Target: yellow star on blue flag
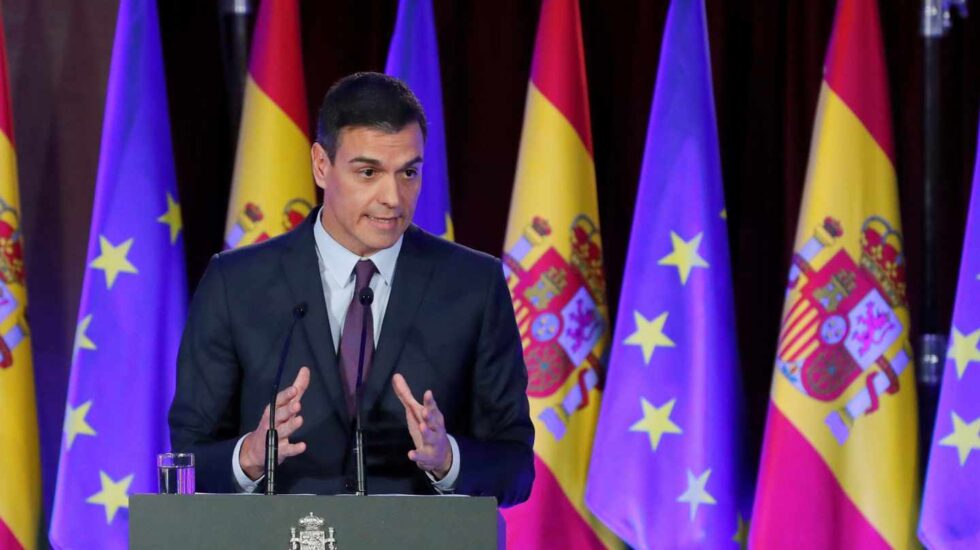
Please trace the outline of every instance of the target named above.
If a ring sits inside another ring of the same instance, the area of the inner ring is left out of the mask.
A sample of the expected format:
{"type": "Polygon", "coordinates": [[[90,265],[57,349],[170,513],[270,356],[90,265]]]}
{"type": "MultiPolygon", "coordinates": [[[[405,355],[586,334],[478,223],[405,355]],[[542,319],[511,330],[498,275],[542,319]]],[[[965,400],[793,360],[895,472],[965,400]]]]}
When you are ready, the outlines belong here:
{"type": "Polygon", "coordinates": [[[678,434],[682,433],[682,429],[669,418],[677,399],[672,399],[665,403],[659,407],[654,406],[644,398],[641,398],[641,404],[643,412],[643,417],[629,428],[631,432],[645,432],[649,437],[650,445],[653,451],[656,451],[664,434],[678,434]]]}
{"type": "Polygon", "coordinates": [[[685,492],[677,498],[677,502],[689,504],[689,510],[690,520],[693,521],[700,504],[711,505],[717,504],[715,498],[707,492],[706,485],[712,469],[708,469],[699,476],[695,476],[689,468],[687,471],[687,488],[685,492]]]}
{"type": "Polygon", "coordinates": [[[77,354],[79,350],[96,350],[97,346],[86,333],[93,319],[93,315],[89,314],[82,318],[82,320],[77,324],[74,342],[73,357],[77,354]]]}
{"type": "Polygon", "coordinates": [[[634,320],[636,329],[629,337],[624,340],[624,344],[637,346],[641,347],[644,359],[644,363],[648,364],[655,350],[658,346],[667,347],[675,347],[675,343],[664,333],[664,329],[668,316],[668,312],[664,312],[653,319],[648,319],[638,311],[634,311],[634,320]]]}
{"type": "Polygon", "coordinates": [[[445,232],[439,236],[442,238],[450,241],[454,240],[454,229],[451,216],[448,210],[445,214],[445,232]]]}
{"type": "Polygon", "coordinates": [[[91,425],[87,422],[86,417],[92,405],[92,400],[88,400],[78,407],[72,407],[69,403],[66,407],[65,420],[63,430],[65,434],[67,448],[70,450],[75,440],[78,435],[84,435],[95,436],[96,432],[91,425]]]}
{"type": "Polygon", "coordinates": [[[744,549],[748,547],[748,540],[749,524],[745,521],[740,512],[737,515],[737,529],[731,540],[736,543],[737,543],[740,549],[744,549]]]}
{"type": "Polygon", "coordinates": [[[170,238],[171,244],[176,243],[179,234],[182,228],[182,219],[181,208],[178,202],[176,202],[170,192],[166,192],[166,196],[168,208],[166,212],[157,218],[158,222],[168,225],[170,232],[170,238]]]}
{"type": "Polygon", "coordinates": [[[954,427],[954,431],[941,440],[939,444],[944,446],[955,447],[957,450],[960,466],[965,466],[967,460],[972,450],[980,450],[980,416],[967,424],[956,412],[951,412],[952,422],[954,427]]]}
{"type": "Polygon", "coordinates": [[[123,478],[118,481],[114,481],[106,472],[100,470],[99,474],[100,478],[101,490],[88,498],[86,502],[90,504],[102,505],[105,509],[106,524],[111,524],[120,508],[128,508],[128,493],[130,485],[134,479],[134,475],[129,475],[123,478]]]}
{"type": "Polygon", "coordinates": [[[954,326],[952,331],[953,339],[947,357],[955,362],[957,377],[962,379],[968,365],[972,362],[980,363],[980,328],[964,336],[964,334],[954,326]]]}
{"type": "Polygon", "coordinates": [[[678,272],[682,285],[686,285],[691,272],[695,267],[708,268],[709,264],[698,252],[703,236],[703,232],[697,233],[693,238],[688,241],[683,240],[676,232],[671,231],[670,235],[673,249],[671,253],[659,260],[658,264],[664,266],[675,266],[678,270],[678,272]]]}
{"type": "Polygon", "coordinates": [[[138,274],[138,270],[127,258],[134,241],[133,237],[127,240],[118,245],[114,245],[104,236],[100,235],[99,242],[101,254],[90,263],[90,268],[103,270],[106,278],[106,288],[111,289],[120,273],[138,274]]]}

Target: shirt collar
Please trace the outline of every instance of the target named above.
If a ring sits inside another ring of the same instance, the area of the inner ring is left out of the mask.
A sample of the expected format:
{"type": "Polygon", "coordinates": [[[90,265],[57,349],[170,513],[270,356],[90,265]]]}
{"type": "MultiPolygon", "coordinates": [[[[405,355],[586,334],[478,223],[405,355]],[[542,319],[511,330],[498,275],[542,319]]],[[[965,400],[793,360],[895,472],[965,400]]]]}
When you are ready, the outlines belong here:
{"type": "Polygon", "coordinates": [[[353,282],[353,272],[355,265],[359,260],[368,259],[373,261],[384,283],[389,286],[391,285],[404,236],[400,236],[396,243],[390,247],[379,251],[368,257],[361,257],[348,250],[334,239],[324,228],[321,221],[322,205],[314,223],[314,236],[319,259],[321,272],[326,271],[331,275],[342,288],[353,282]]]}

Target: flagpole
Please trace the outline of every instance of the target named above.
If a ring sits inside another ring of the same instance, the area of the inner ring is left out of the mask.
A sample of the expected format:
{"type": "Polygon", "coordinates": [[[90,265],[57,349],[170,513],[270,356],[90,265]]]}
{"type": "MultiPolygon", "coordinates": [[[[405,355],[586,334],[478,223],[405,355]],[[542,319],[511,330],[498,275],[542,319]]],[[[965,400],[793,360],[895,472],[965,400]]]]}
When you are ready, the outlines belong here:
{"type": "Polygon", "coordinates": [[[222,63],[224,71],[229,119],[231,124],[231,142],[233,149],[237,143],[239,127],[241,119],[245,81],[247,72],[250,37],[254,24],[254,8],[255,0],[219,0],[219,12],[222,55],[222,63]]]}
{"type": "Polygon", "coordinates": [[[942,174],[942,153],[941,130],[942,121],[940,48],[942,39],[952,26],[952,9],[956,10],[961,17],[966,17],[967,0],[922,0],[922,32],[924,51],[923,99],[924,103],[923,139],[924,143],[923,160],[924,183],[923,188],[923,244],[922,255],[923,277],[922,282],[918,376],[920,403],[920,430],[923,444],[920,448],[928,452],[946,349],[946,335],[941,330],[937,300],[937,231],[938,221],[937,194],[942,174]]]}

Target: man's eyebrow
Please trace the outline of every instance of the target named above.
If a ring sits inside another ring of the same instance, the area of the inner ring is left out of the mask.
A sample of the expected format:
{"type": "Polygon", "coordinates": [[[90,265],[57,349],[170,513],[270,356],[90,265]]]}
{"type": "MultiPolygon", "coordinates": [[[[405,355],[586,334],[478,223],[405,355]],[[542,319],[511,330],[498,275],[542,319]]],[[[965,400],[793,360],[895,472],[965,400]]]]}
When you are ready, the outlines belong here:
{"type": "MultiPolygon", "coordinates": [[[[367,164],[378,168],[382,167],[382,163],[380,160],[368,157],[358,156],[349,160],[350,165],[358,163],[367,164]]],[[[403,170],[412,167],[423,162],[422,156],[417,156],[404,164],[398,169],[403,170]]]]}
{"type": "Polygon", "coordinates": [[[351,164],[357,163],[361,163],[368,164],[373,166],[380,167],[382,163],[379,160],[367,157],[360,156],[353,158],[348,162],[351,164]]]}
{"type": "Polygon", "coordinates": [[[423,162],[423,158],[420,156],[416,156],[416,157],[402,165],[401,169],[403,170],[411,167],[415,165],[420,164],[423,162]]]}

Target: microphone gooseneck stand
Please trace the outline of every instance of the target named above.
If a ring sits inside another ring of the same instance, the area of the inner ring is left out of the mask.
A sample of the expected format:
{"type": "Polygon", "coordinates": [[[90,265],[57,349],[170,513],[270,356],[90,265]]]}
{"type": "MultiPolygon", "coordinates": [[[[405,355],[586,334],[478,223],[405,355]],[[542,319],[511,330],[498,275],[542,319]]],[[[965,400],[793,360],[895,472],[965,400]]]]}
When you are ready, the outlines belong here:
{"type": "Polygon", "coordinates": [[[265,463],[266,495],[275,495],[276,470],[278,459],[278,435],[275,425],[276,398],[278,394],[285,363],[291,341],[291,336],[298,321],[306,314],[306,304],[302,303],[293,307],[292,318],[281,353],[275,379],[273,384],[269,409],[269,426],[266,439],[266,459],[265,463]]]}
{"type": "MultiPolygon", "coordinates": [[[[361,413],[360,409],[363,378],[364,360],[367,332],[368,315],[366,310],[362,316],[362,322],[357,373],[355,388],[355,441],[356,475],[356,487],[355,496],[366,496],[364,452],[361,413]]],[[[358,298],[360,305],[367,310],[371,307],[374,297],[373,289],[367,286],[359,291],[358,298]]]]}

